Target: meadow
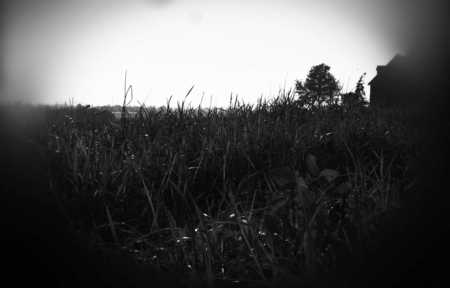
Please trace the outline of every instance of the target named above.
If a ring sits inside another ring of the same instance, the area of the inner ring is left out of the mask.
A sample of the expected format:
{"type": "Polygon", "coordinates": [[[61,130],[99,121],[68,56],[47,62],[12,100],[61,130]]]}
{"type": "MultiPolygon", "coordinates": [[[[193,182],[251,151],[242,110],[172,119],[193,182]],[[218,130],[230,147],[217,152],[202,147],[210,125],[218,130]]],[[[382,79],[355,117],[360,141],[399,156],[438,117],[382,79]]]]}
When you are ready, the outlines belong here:
{"type": "Polygon", "coordinates": [[[97,246],[124,251],[144,263],[150,263],[166,271],[175,271],[189,278],[199,278],[209,281],[220,279],[235,281],[271,280],[284,278],[309,279],[341,269],[344,262],[363,263],[365,254],[372,253],[388,224],[393,221],[413,192],[415,176],[411,171],[411,164],[417,153],[410,131],[406,128],[403,115],[397,111],[376,110],[365,106],[349,108],[337,105],[314,110],[302,108],[292,92],[283,91],[275,98],[252,106],[231,98],[228,109],[189,107],[179,102],[177,108],[135,108],[136,114],[129,118],[125,105],[120,118],[107,109],[78,105],[54,107],[48,106],[22,108],[30,115],[25,125],[33,131],[27,136],[48,161],[48,184],[72,226],[97,246]]]}

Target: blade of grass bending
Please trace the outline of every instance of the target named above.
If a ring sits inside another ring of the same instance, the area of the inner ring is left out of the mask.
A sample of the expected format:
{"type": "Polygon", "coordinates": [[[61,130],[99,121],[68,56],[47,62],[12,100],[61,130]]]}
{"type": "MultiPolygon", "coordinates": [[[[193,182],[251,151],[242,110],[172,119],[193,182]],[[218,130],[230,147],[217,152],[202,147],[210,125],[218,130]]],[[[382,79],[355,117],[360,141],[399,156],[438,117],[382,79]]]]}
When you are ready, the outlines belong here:
{"type": "Polygon", "coordinates": [[[116,231],[109,208],[106,204],[105,206],[105,210],[107,215],[108,221],[113,238],[116,245],[119,245],[119,242],[116,231]]]}
{"type": "Polygon", "coordinates": [[[153,219],[152,224],[152,228],[154,227],[158,228],[157,221],[157,213],[154,207],[152,199],[149,191],[147,185],[146,185],[144,180],[141,174],[141,179],[144,189],[150,208],[152,212],[153,219]]]}

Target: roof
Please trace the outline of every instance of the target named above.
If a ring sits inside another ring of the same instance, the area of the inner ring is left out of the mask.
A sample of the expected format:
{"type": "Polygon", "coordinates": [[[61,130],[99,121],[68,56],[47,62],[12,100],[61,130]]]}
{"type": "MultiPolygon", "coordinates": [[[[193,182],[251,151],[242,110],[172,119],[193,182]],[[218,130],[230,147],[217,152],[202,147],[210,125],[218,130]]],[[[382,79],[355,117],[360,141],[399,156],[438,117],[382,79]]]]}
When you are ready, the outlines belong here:
{"type": "Polygon", "coordinates": [[[368,82],[368,85],[372,85],[373,82],[377,82],[375,81],[378,80],[379,76],[378,75],[378,73],[372,80],[368,82]]]}
{"type": "Polygon", "coordinates": [[[377,68],[377,74],[369,83],[368,81],[368,85],[372,85],[373,83],[378,81],[380,79],[380,75],[383,75],[387,72],[384,72],[388,69],[392,69],[390,68],[395,67],[403,66],[403,65],[405,62],[406,56],[398,54],[397,54],[385,65],[378,65],[377,68]]]}

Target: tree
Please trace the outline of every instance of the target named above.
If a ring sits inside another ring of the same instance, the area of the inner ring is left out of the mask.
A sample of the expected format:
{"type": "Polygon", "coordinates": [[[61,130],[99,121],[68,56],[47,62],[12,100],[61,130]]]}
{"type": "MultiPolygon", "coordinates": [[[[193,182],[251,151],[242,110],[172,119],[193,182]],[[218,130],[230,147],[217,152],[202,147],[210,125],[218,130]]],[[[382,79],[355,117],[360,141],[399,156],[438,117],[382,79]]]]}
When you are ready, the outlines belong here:
{"type": "Polygon", "coordinates": [[[364,78],[366,74],[367,73],[363,73],[360,77],[356,85],[355,92],[358,96],[360,100],[364,101],[365,92],[364,87],[364,78]]]}
{"type": "Polygon", "coordinates": [[[300,81],[296,81],[296,91],[299,96],[299,100],[307,106],[312,107],[316,107],[320,108],[325,104],[329,105],[337,103],[338,95],[340,89],[338,81],[335,78],[330,72],[330,68],[327,64],[322,63],[311,68],[304,83],[300,81]]]}
{"type": "Polygon", "coordinates": [[[365,72],[359,79],[353,92],[346,93],[342,95],[342,102],[343,106],[348,108],[362,106],[368,103],[366,101],[364,98],[365,94],[364,85],[364,78],[366,74],[365,72]]]}

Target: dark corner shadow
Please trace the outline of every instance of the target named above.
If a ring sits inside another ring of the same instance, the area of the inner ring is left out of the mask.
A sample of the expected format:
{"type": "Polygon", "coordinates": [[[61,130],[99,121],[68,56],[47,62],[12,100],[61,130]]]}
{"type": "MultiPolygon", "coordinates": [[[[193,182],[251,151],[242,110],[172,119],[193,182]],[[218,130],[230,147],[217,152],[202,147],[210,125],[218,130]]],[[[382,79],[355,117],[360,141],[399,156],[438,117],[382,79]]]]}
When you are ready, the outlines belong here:
{"type": "Polygon", "coordinates": [[[46,287],[146,287],[181,286],[176,283],[177,279],[168,276],[152,267],[144,267],[139,265],[130,258],[116,253],[101,251],[90,246],[85,238],[71,229],[69,223],[54,199],[49,193],[46,174],[47,160],[42,157],[41,153],[19,133],[23,127],[19,128],[14,126],[10,119],[1,118],[0,141],[0,179],[2,210],[1,208],[2,245],[3,249],[2,256],[3,269],[1,278],[16,287],[29,287],[40,283],[46,287]]]}

